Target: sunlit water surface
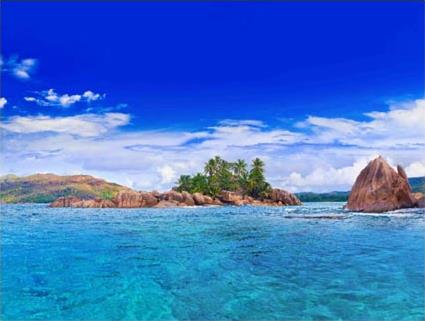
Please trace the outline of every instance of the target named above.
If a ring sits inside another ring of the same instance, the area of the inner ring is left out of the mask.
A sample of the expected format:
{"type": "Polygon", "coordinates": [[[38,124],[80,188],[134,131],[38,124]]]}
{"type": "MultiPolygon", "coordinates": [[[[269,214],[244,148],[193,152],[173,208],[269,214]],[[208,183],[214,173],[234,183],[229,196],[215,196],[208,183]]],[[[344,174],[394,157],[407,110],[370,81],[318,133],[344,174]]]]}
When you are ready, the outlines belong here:
{"type": "Polygon", "coordinates": [[[173,320],[394,320],[424,320],[424,239],[425,223],[423,210],[403,210],[384,215],[356,214],[342,211],[342,203],[312,203],[299,207],[229,207],[162,209],[72,209],[49,208],[45,205],[3,205],[1,209],[1,320],[33,319],[50,320],[173,320]]]}

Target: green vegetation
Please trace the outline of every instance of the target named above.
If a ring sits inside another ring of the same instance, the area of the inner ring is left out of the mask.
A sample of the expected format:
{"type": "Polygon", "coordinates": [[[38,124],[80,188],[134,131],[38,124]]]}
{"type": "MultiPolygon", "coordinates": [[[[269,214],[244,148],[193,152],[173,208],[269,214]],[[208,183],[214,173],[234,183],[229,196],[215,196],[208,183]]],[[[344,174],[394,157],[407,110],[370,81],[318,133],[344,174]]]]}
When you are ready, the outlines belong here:
{"type": "Polygon", "coordinates": [[[267,197],[271,190],[270,184],[266,182],[264,172],[264,162],[258,158],[253,159],[250,170],[245,160],[238,160],[235,162],[229,162],[216,155],[205,164],[203,173],[198,173],[194,176],[186,175],[181,175],[177,183],[176,191],[185,191],[192,193],[198,192],[214,197],[218,196],[223,190],[237,192],[257,198],[262,197],[267,197]]]}
{"type": "Polygon", "coordinates": [[[60,197],[74,196],[83,199],[97,198],[108,199],[112,199],[119,191],[129,189],[125,187],[86,175],[61,176],[50,174],[37,174],[32,176],[22,177],[11,175],[4,176],[0,178],[0,201],[4,203],[49,203],[60,197]]]}

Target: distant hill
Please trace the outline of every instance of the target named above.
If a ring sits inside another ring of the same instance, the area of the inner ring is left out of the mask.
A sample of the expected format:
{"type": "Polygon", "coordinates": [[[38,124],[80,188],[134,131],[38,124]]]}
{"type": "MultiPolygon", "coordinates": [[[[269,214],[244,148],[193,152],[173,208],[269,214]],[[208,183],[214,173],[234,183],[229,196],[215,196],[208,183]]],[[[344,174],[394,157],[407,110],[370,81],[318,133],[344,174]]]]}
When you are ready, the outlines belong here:
{"type": "Polygon", "coordinates": [[[349,193],[350,192],[337,191],[332,192],[322,193],[306,192],[296,193],[296,195],[300,200],[302,202],[340,202],[347,201],[349,193]]]}
{"type": "MultiPolygon", "coordinates": [[[[333,192],[322,193],[306,192],[296,193],[296,196],[303,202],[343,202],[348,200],[349,191],[335,191],[333,192]]],[[[413,178],[409,178],[409,182],[412,188],[413,192],[421,192],[425,194],[425,177],[417,177],[413,178]]]]}
{"type": "Polygon", "coordinates": [[[53,201],[60,196],[75,196],[83,199],[88,198],[99,197],[105,199],[109,199],[115,196],[121,190],[129,190],[129,188],[87,175],[82,175],[62,176],[51,174],[36,174],[31,176],[21,177],[13,175],[8,175],[0,177],[0,202],[5,203],[48,203],[53,201]]]}
{"type": "Polygon", "coordinates": [[[409,178],[409,182],[412,188],[413,192],[420,192],[425,193],[425,177],[417,177],[413,178],[409,178]]]}

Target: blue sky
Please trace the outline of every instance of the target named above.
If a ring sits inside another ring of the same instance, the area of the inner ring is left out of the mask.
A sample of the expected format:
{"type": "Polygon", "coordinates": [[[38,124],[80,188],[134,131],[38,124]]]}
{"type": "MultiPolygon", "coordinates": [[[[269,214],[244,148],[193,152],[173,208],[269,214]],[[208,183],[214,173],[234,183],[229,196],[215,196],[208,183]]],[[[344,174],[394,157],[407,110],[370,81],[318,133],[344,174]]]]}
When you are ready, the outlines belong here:
{"type": "Polygon", "coordinates": [[[259,3],[213,3],[75,2],[71,3],[33,2],[4,2],[2,6],[2,82],[1,86],[4,147],[1,172],[23,174],[38,172],[56,172],[60,174],[85,173],[93,174],[141,189],[168,189],[181,173],[200,171],[203,161],[216,153],[231,159],[260,156],[266,159],[268,177],[274,185],[295,190],[329,190],[349,188],[360,167],[377,154],[382,154],[392,162],[404,165],[411,176],[425,175],[423,128],[424,106],[424,4],[420,2],[298,3],[281,2],[259,3]],[[339,176],[333,180],[326,179],[330,175],[339,176]]]}

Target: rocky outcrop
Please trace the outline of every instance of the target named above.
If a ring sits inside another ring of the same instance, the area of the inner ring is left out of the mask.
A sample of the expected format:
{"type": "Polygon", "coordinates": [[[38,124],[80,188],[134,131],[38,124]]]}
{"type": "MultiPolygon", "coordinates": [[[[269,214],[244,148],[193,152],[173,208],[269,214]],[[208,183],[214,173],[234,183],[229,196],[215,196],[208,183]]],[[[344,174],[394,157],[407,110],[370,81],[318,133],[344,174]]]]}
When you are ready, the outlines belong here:
{"type": "Polygon", "coordinates": [[[151,193],[140,192],[130,191],[125,191],[119,193],[113,200],[117,207],[122,208],[129,208],[150,207],[155,206],[159,202],[157,198],[151,193]]]}
{"type": "Polygon", "coordinates": [[[82,201],[81,200],[80,198],[74,197],[70,196],[72,197],[60,197],[58,198],[48,206],[53,207],[72,207],[72,205],[77,203],[82,201]]]}
{"type": "Polygon", "coordinates": [[[199,193],[194,193],[192,196],[195,203],[195,205],[201,206],[206,205],[222,205],[222,202],[218,199],[213,199],[212,197],[199,193]]]}
{"type": "Polygon", "coordinates": [[[398,166],[396,171],[380,156],[368,164],[359,174],[351,191],[347,204],[345,208],[352,211],[371,212],[382,212],[405,208],[409,208],[418,206],[420,201],[415,198],[412,192],[405,172],[401,166],[398,166]]]}
{"type": "Polygon", "coordinates": [[[191,194],[185,191],[183,191],[182,194],[183,199],[183,203],[187,205],[188,206],[195,206],[195,202],[191,194]]]}
{"type": "Polygon", "coordinates": [[[417,192],[419,193],[413,193],[413,196],[415,201],[416,207],[423,208],[425,208],[425,195],[423,193],[417,192]]]}
{"type": "Polygon", "coordinates": [[[165,208],[174,207],[183,206],[182,203],[176,202],[178,201],[168,200],[161,200],[153,207],[158,208],[165,208]]]}
{"type": "Polygon", "coordinates": [[[248,200],[244,199],[242,195],[238,193],[229,191],[222,191],[220,196],[220,200],[224,203],[239,206],[248,204],[248,200]]]}
{"type": "Polygon", "coordinates": [[[115,203],[110,200],[96,199],[89,199],[83,200],[76,197],[60,197],[52,203],[51,202],[50,207],[64,207],[87,208],[113,208],[117,207],[115,203]]]}
{"type": "Polygon", "coordinates": [[[296,195],[292,194],[285,190],[279,189],[273,189],[271,193],[271,200],[275,202],[282,202],[283,205],[301,205],[301,202],[296,195]]]}
{"type": "Polygon", "coordinates": [[[301,204],[296,196],[283,190],[275,189],[272,193],[270,198],[264,199],[255,199],[251,197],[242,195],[238,193],[229,191],[223,191],[218,198],[213,198],[209,196],[198,193],[191,194],[187,192],[178,192],[174,190],[165,193],[149,192],[121,191],[115,197],[110,200],[94,199],[87,199],[83,200],[76,197],[62,197],[50,204],[50,207],[72,207],[95,208],[107,208],[111,207],[120,208],[140,208],[149,207],[164,208],[169,207],[192,206],[225,205],[233,205],[238,206],[247,205],[270,206],[297,205],[301,204]]]}

